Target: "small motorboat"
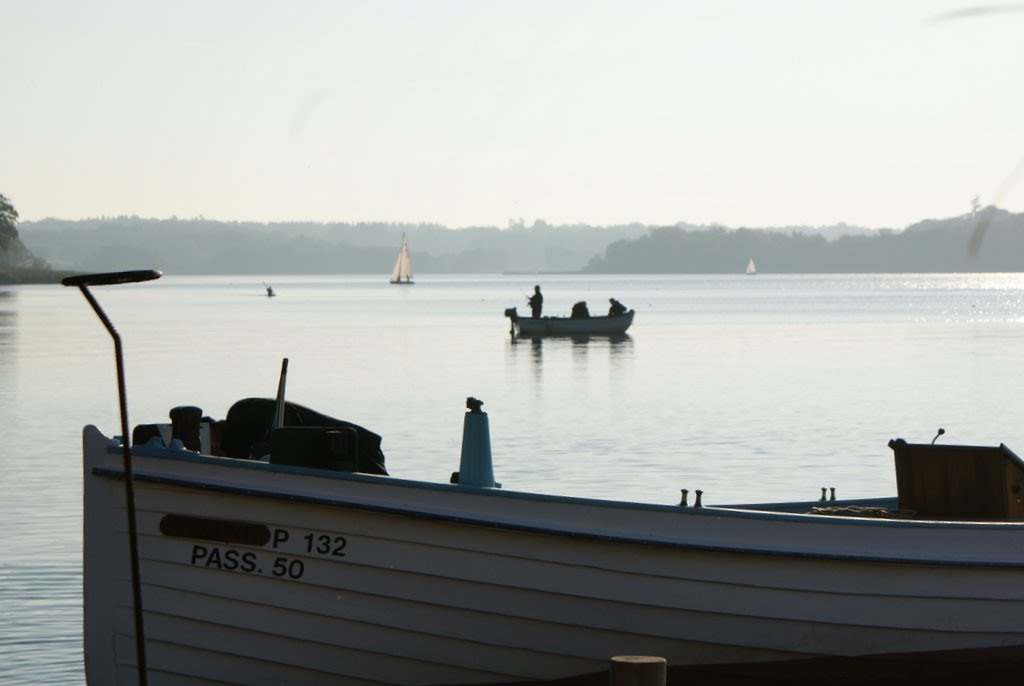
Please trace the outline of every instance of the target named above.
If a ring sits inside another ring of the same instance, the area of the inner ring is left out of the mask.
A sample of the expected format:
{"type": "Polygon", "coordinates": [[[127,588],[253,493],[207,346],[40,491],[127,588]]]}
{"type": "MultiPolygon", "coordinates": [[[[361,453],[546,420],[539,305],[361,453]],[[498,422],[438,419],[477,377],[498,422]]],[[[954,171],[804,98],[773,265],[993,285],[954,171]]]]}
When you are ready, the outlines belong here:
{"type": "Polygon", "coordinates": [[[507,308],[504,315],[511,320],[511,331],[514,336],[530,337],[535,336],[571,336],[594,335],[611,335],[624,334],[632,324],[636,312],[631,309],[619,315],[579,317],[550,317],[546,316],[537,318],[519,316],[516,308],[507,308]]]}

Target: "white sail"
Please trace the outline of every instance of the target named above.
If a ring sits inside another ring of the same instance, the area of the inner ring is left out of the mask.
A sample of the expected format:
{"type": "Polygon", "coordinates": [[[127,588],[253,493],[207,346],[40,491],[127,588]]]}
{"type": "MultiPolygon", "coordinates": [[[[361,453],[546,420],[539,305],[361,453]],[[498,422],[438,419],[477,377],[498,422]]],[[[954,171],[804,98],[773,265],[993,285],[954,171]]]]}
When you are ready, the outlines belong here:
{"type": "Polygon", "coordinates": [[[393,284],[411,284],[413,276],[412,266],[407,243],[405,236],[403,235],[401,247],[391,274],[390,281],[393,284]]]}
{"type": "Polygon", "coordinates": [[[745,272],[748,275],[753,275],[757,273],[757,270],[754,262],[752,258],[750,258],[747,266],[745,272]]]}

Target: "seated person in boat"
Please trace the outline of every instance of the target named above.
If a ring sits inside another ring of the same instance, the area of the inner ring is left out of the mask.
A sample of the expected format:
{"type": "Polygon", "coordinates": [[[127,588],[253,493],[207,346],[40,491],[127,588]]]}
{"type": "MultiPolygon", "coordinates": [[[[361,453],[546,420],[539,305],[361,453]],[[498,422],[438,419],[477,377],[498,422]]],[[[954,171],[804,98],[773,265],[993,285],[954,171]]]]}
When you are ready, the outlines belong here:
{"type": "Polygon", "coordinates": [[[609,298],[610,306],[608,314],[610,316],[617,316],[625,313],[628,309],[620,302],[614,298],[609,298]]]}
{"type": "Polygon", "coordinates": [[[581,319],[590,318],[590,314],[585,301],[579,301],[572,306],[571,318],[576,319],[581,319]]]}

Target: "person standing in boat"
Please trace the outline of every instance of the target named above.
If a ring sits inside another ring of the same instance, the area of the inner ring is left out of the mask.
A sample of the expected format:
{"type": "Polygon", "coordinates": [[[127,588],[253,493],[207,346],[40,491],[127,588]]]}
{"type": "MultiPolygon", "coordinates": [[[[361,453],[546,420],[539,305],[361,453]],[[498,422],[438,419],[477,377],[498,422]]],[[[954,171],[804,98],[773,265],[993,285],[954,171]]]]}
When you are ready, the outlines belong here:
{"type": "Polygon", "coordinates": [[[610,316],[616,316],[624,314],[627,310],[625,306],[615,298],[609,298],[610,306],[608,314],[610,316]]]}
{"type": "Polygon", "coordinates": [[[527,299],[532,313],[532,318],[537,319],[541,317],[543,302],[543,297],[539,285],[535,285],[534,290],[534,294],[527,299]]]}

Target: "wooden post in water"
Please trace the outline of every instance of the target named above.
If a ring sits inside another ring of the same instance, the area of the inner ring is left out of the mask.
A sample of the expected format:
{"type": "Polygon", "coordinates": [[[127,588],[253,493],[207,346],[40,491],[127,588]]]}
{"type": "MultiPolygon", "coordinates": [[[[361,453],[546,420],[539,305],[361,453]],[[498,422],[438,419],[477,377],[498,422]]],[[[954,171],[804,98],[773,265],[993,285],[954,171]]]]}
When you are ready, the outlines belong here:
{"type": "Polygon", "coordinates": [[[667,674],[667,663],[665,658],[652,656],[622,655],[611,658],[609,669],[609,686],[665,686],[667,674]]]}

